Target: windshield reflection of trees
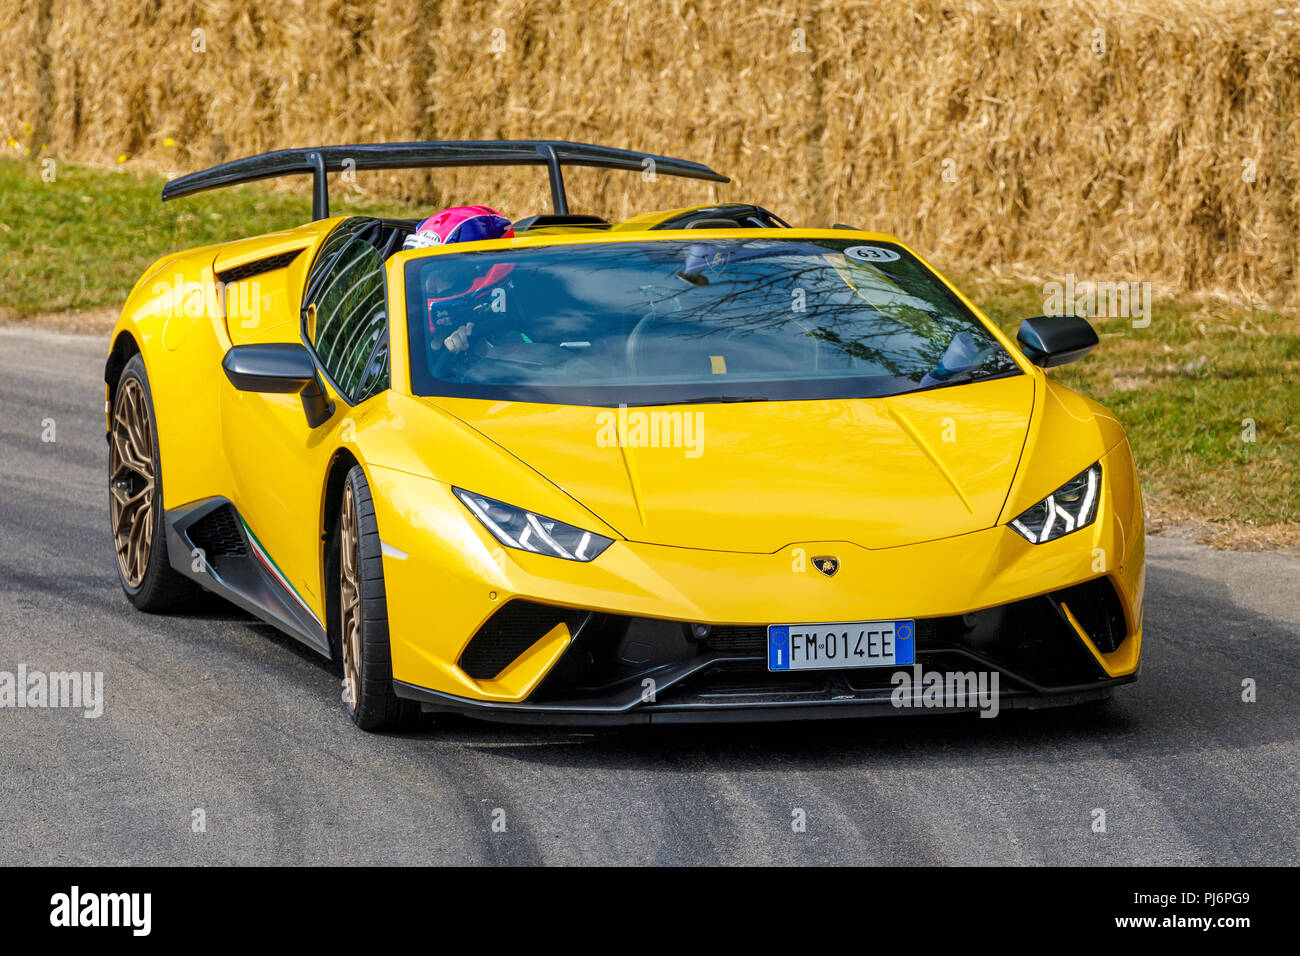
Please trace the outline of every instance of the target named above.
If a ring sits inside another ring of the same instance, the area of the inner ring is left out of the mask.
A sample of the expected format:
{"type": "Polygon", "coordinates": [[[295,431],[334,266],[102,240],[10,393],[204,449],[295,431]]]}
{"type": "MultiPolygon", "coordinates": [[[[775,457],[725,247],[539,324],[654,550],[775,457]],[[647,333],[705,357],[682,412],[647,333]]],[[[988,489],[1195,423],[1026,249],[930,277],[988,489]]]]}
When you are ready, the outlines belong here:
{"type": "MultiPolygon", "coordinates": [[[[914,378],[937,366],[953,335],[964,328],[975,331],[973,324],[953,316],[904,303],[872,305],[870,293],[875,292],[878,300],[926,300],[893,276],[880,281],[863,270],[854,270],[851,279],[828,262],[782,259],[756,259],[729,264],[714,274],[705,269],[698,274],[708,284],[695,285],[681,278],[682,289],[661,288],[664,294],[650,303],[656,322],[667,327],[659,337],[669,349],[673,340],[704,339],[725,334],[728,338],[769,336],[774,349],[793,347],[801,336],[811,339],[830,352],[827,368],[850,371],[861,365],[897,377],[914,378]],[[796,309],[801,289],[803,310],[796,309]]],[[[649,327],[644,334],[655,337],[649,327]]]]}
{"type": "Polygon", "coordinates": [[[966,330],[985,347],[967,371],[1001,372],[1015,365],[980,325],[954,304],[939,283],[907,256],[888,263],[858,263],[845,259],[840,244],[762,240],[743,242],[663,242],[570,250],[538,249],[512,259],[524,313],[530,314],[540,341],[547,337],[625,340],[638,325],[646,347],[671,360],[677,344],[720,338],[750,342],[756,354],[789,360],[802,341],[813,342],[816,353],[807,366],[785,366],[793,371],[835,371],[848,376],[883,374],[915,381],[938,366],[955,335],[966,330]]]}

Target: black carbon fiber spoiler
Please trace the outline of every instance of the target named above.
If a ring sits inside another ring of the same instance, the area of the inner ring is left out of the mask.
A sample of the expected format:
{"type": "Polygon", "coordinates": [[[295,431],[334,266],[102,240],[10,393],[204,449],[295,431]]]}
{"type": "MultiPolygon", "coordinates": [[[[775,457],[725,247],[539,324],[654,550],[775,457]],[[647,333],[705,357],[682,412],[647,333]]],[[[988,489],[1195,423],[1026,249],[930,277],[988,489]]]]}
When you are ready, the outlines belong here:
{"type": "Polygon", "coordinates": [[[202,191],[293,174],[313,174],[313,220],[329,218],[327,172],[413,168],[535,165],[548,167],[555,215],[567,215],[569,211],[561,169],[563,165],[638,171],[725,183],[730,179],[701,164],[671,157],[595,145],[549,140],[507,140],[499,141],[463,141],[372,144],[277,150],[225,163],[169,181],[162,191],[163,202],[202,191]]]}

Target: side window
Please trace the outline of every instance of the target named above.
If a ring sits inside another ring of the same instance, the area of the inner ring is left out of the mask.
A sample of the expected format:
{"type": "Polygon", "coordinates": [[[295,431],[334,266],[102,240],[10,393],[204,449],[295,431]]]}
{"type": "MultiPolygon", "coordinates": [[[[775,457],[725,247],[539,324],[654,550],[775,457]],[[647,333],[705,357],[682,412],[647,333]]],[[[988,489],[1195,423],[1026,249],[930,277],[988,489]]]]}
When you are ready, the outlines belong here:
{"type": "Polygon", "coordinates": [[[326,372],[347,399],[355,404],[389,387],[388,338],[383,257],[370,240],[380,224],[372,220],[350,219],[341,224],[322,246],[310,278],[304,310],[304,331],[326,372]]]}

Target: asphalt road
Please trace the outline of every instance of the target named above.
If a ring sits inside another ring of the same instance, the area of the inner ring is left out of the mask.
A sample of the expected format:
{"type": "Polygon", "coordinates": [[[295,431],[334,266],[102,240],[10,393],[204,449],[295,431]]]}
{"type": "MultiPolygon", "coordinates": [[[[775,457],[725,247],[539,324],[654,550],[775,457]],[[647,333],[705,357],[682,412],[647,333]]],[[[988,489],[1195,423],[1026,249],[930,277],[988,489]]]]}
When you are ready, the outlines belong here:
{"type": "Polygon", "coordinates": [[[1103,705],[1063,711],[1005,712],[996,719],[924,715],[814,724],[583,731],[518,728],[459,720],[398,737],[357,732],[344,714],[334,668],[257,621],[216,601],[186,616],[156,617],[134,612],[117,586],[107,522],[101,340],[0,326],[0,671],[103,671],[105,705],[98,719],[61,709],[0,709],[0,863],[769,863],[1146,864],[1295,863],[1300,848],[1300,561],[1276,554],[1215,552],[1180,539],[1151,537],[1143,678],[1103,705]],[[1240,700],[1245,678],[1256,681],[1258,702],[1240,700]],[[1094,809],[1106,810],[1105,832],[1093,832],[1094,809]],[[804,833],[791,827],[796,807],[807,817],[804,833]],[[46,419],[54,419],[55,442],[42,441],[46,419]],[[206,830],[194,833],[194,810],[202,808],[206,830]]]}

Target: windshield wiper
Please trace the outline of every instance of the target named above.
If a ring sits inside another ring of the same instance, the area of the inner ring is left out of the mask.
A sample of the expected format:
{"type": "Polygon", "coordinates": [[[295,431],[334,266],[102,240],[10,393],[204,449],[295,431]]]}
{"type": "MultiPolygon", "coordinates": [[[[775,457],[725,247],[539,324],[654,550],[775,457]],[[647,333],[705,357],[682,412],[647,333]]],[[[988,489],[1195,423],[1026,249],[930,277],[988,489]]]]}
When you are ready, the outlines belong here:
{"type": "Polygon", "coordinates": [[[909,394],[937,389],[951,386],[1014,376],[1021,373],[1019,369],[1015,367],[998,371],[984,372],[980,368],[964,369],[955,373],[948,378],[940,381],[934,381],[927,385],[921,385],[897,394],[909,394]]]}
{"type": "Polygon", "coordinates": [[[770,400],[765,396],[709,396],[697,398],[692,398],[675,401],[651,401],[639,403],[628,403],[628,407],[663,405],[678,405],[726,403],[765,402],[770,400]]]}

